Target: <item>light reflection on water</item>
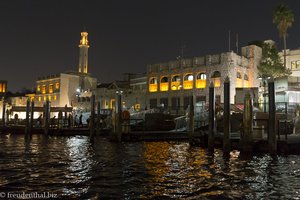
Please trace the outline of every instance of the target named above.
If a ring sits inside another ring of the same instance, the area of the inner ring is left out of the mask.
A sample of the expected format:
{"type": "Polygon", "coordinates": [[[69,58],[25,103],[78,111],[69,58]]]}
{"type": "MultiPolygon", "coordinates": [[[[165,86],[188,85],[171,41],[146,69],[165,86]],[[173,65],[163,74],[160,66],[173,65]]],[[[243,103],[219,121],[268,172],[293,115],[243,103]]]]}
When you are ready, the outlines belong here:
{"type": "Polygon", "coordinates": [[[0,135],[0,192],[50,192],[58,194],[62,198],[72,198],[89,199],[97,196],[106,199],[159,199],[163,198],[216,199],[299,199],[300,186],[298,183],[300,179],[300,156],[294,155],[272,157],[266,154],[246,157],[241,156],[238,151],[233,151],[228,158],[223,157],[222,150],[216,150],[212,155],[200,147],[191,147],[187,142],[149,142],[127,143],[110,143],[106,138],[96,138],[94,145],[90,144],[88,137],[81,136],[73,137],[45,137],[41,135],[33,135],[31,140],[27,139],[20,135],[0,135]]]}

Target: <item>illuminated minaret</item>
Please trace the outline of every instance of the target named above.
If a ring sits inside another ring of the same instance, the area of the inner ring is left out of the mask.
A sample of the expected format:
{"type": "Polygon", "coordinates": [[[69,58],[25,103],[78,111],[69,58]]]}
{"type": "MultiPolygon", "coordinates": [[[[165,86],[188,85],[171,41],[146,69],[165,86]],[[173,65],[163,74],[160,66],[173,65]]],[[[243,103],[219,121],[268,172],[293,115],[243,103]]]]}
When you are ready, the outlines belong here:
{"type": "Polygon", "coordinates": [[[88,50],[89,46],[88,41],[88,33],[84,31],[85,32],[81,32],[81,38],[79,46],[80,51],[79,60],[79,72],[82,73],[88,73],[88,50]]]}

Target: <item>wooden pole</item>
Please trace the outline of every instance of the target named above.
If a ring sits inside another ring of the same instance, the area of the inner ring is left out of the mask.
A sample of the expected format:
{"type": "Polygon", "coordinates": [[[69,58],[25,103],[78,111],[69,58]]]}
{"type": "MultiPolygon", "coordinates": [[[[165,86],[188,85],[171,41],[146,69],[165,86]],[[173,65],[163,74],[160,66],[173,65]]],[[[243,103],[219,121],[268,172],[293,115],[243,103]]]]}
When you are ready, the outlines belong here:
{"type": "Polygon", "coordinates": [[[100,112],[100,101],[98,101],[97,104],[97,122],[96,126],[97,124],[96,131],[96,132],[99,137],[100,133],[100,119],[101,121],[100,112]]]}
{"type": "Polygon", "coordinates": [[[122,121],[122,93],[121,91],[118,95],[118,113],[117,128],[117,140],[120,141],[121,141],[121,137],[122,121]]]}
{"type": "Polygon", "coordinates": [[[243,123],[243,128],[242,130],[244,134],[241,140],[241,146],[244,152],[252,152],[253,148],[252,146],[253,144],[253,124],[252,126],[253,120],[253,109],[252,100],[250,94],[248,93],[250,92],[246,93],[244,100],[244,104],[243,123]]]}
{"type": "Polygon", "coordinates": [[[226,152],[226,154],[230,152],[231,147],[230,140],[229,135],[230,137],[230,81],[228,76],[227,76],[224,83],[224,114],[223,121],[224,125],[223,145],[223,149],[224,155],[226,152]]]}
{"type": "Polygon", "coordinates": [[[91,98],[91,111],[89,123],[90,135],[90,140],[94,140],[95,124],[94,125],[95,121],[95,95],[93,94],[91,98]]]}
{"type": "Polygon", "coordinates": [[[44,111],[45,114],[44,119],[44,134],[47,135],[49,134],[49,121],[50,107],[50,103],[48,99],[45,104],[44,111]]]}
{"type": "Polygon", "coordinates": [[[30,107],[30,101],[28,98],[26,105],[26,117],[25,121],[26,119],[25,124],[25,133],[26,135],[29,134],[29,121],[30,107]]]}
{"type": "Polygon", "coordinates": [[[6,109],[6,104],[4,99],[3,97],[3,101],[2,114],[2,123],[4,127],[5,125],[5,115],[6,117],[5,113],[6,109]]]}
{"type": "Polygon", "coordinates": [[[194,134],[194,109],[193,94],[190,98],[190,103],[189,118],[189,136],[190,142],[192,142],[194,134]]]}
{"type": "Polygon", "coordinates": [[[275,93],[274,84],[274,80],[271,78],[268,83],[269,101],[269,112],[268,131],[268,140],[269,152],[272,154],[276,154],[277,152],[277,143],[275,129],[275,115],[276,111],[275,104],[275,93]]]}
{"type": "Polygon", "coordinates": [[[31,134],[33,129],[34,114],[34,101],[31,102],[30,118],[30,125],[29,134],[31,134]]]}
{"type": "Polygon", "coordinates": [[[214,140],[215,122],[215,101],[214,86],[213,82],[211,82],[209,88],[209,124],[208,141],[208,150],[210,151],[214,151],[214,140]]]}

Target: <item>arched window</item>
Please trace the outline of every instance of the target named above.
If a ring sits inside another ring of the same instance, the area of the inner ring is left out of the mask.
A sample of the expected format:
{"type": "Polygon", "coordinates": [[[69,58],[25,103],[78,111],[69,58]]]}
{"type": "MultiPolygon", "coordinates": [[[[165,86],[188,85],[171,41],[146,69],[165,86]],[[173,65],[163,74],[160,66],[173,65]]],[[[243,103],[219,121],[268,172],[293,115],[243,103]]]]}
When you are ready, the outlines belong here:
{"type": "Polygon", "coordinates": [[[169,82],[168,77],[164,76],[162,76],[160,80],[160,91],[168,91],[169,87],[169,82]]]}
{"type": "Polygon", "coordinates": [[[221,73],[218,71],[214,71],[211,77],[212,80],[214,84],[214,87],[220,87],[221,83],[221,73]]]}
{"type": "Polygon", "coordinates": [[[149,80],[149,92],[157,92],[158,87],[157,84],[157,78],[155,77],[151,77],[149,80]]]}
{"type": "Polygon", "coordinates": [[[242,77],[240,72],[237,72],[237,78],[239,79],[243,78],[242,77]]]}
{"type": "Polygon", "coordinates": [[[200,88],[202,89],[206,87],[206,78],[207,78],[205,73],[198,73],[196,79],[196,88],[200,88]]]}
{"type": "Polygon", "coordinates": [[[187,73],[186,75],[185,73],[183,84],[183,88],[186,89],[192,89],[193,87],[193,80],[194,78],[192,73],[187,73]]]}
{"type": "Polygon", "coordinates": [[[171,81],[171,89],[174,90],[180,90],[181,86],[182,88],[181,83],[181,79],[179,75],[173,75],[171,81]]]}
{"type": "Polygon", "coordinates": [[[248,75],[245,74],[244,76],[244,80],[248,81],[249,80],[248,75]]]}

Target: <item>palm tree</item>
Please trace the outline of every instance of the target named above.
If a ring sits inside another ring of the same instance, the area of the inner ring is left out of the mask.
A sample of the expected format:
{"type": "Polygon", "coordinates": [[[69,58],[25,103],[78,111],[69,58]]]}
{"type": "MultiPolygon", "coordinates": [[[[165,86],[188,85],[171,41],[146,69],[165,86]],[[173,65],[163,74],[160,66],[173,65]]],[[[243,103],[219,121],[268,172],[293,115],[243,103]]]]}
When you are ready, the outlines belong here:
{"type": "Polygon", "coordinates": [[[277,28],[279,32],[279,36],[283,38],[284,46],[284,66],[286,69],[286,38],[288,34],[287,33],[287,29],[291,27],[294,21],[294,15],[292,11],[285,5],[283,4],[279,4],[275,9],[273,13],[273,23],[277,25],[277,28]]]}

